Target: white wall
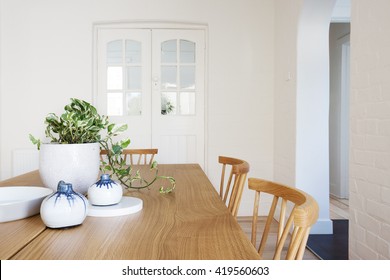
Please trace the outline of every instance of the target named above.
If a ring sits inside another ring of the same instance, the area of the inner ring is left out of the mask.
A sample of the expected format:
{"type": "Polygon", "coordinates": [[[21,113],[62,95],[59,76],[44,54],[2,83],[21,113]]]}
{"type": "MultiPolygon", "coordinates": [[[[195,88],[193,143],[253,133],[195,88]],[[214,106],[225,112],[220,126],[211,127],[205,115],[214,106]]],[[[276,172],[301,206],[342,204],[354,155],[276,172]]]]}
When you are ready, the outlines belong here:
{"type": "Polygon", "coordinates": [[[390,7],[390,1],[386,0],[369,1],[357,0],[352,2],[351,29],[351,97],[350,118],[351,122],[350,177],[350,237],[349,242],[350,250],[349,259],[390,259],[390,78],[390,39],[389,35],[390,19],[389,15],[390,7]]]}
{"type": "MultiPolygon", "coordinates": [[[[390,2],[386,0],[371,1],[358,0],[350,2],[352,6],[351,21],[351,96],[350,131],[351,135],[350,146],[350,250],[349,259],[390,259],[390,145],[390,95],[390,55],[388,51],[390,47],[388,32],[390,21],[388,14],[390,7],[390,2]]],[[[296,34],[290,34],[296,31],[296,26],[299,19],[299,12],[303,5],[315,0],[302,0],[288,1],[278,0],[275,4],[276,17],[275,26],[276,49],[275,56],[275,114],[287,114],[282,118],[275,115],[275,179],[293,180],[295,167],[291,160],[294,156],[290,149],[296,136],[293,129],[294,121],[284,122],[289,118],[295,118],[294,111],[294,91],[293,84],[283,80],[283,75],[297,64],[294,55],[296,48],[296,34]],[[283,158],[283,149],[290,152],[287,157],[283,158]],[[289,58],[284,61],[278,57],[289,58]],[[281,141],[278,137],[285,137],[281,141]],[[281,47],[279,42],[284,42],[281,47]],[[292,55],[291,59],[286,54],[292,55]]],[[[295,80],[293,74],[291,82],[295,80]]]]}
{"type": "MultiPolygon", "coordinates": [[[[236,156],[247,160],[251,165],[251,176],[267,178],[273,178],[273,126],[274,34],[273,21],[274,9],[272,0],[212,0],[153,0],[138,1],[134,0],[67,0],[1,0],[1,35],[0,42],[1,56],[0,69],[2,74],[0,119],[1,137],[0,141],[1,167],[1,179],[5,179],[11,175],[12,153],[15,149],[33,148],[28,139],[29,133],[42,137],[44,128],[43,120],[48,112],[60,112],[71,96],[92,101],[92,26],[94,22],[146,20],[177,21],[203,23],[209,25],[208,80],[208,168],[207,172],[212,182],[217,186],[220,168],[217,162],[218,155],[236,156]]],[[[253,194],[245,191],[239,215],[251,215],[253,194]]]]}
{"type": "Polygon", "coordinates": [[[280,0],[276,2],[275,39],[276,43],[275,64],[275,101],[274,105],[275,115],[274,121],[275,141],[274,177],[276,181],[295,186],[311,194],[319,202],[320,212],[318,223],[312,228],[312,233],[332,233],[332,226],[329,217],[329,153],[328,133],[329,101],[328,34],[329,23],[332,10],[335,1],[306,0],[284,1],[280,0]]]}
{"type": "Polygon", "coordinates": [[[288,185],[295,186],[296,128],[296,87],[297,69],[296,64],[297,44],[298,22],[303,0],[297,1],[281,1],[275,1],[275,82],[274,105],[274,180],[288,185]]]}
{"type": "Polygon", "coordinates": [[[329,28],[330,20],[335,1],[310,0],[305,2],[300,17],[298,36],[297,71],[297,113],[296,176],[296,186],[310,193],[317,201],[319,205],[319,218],[312,230],[313,233],[332,233],[332,224],[329,218],[329,36],[329,28]]]}

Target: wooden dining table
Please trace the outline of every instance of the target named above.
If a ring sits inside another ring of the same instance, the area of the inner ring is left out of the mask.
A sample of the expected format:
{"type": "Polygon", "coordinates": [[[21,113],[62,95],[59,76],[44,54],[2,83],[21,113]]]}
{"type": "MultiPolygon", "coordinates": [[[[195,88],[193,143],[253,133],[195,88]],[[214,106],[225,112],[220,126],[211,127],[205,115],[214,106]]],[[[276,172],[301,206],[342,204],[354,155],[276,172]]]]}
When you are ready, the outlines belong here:
{"type": "MultiPolygon", "coordinates": [[[[52,229],[45,226],[41,219],[39,214],[23,219],[9,222],[0,223],[0,259],[49,260],[121,260],[132,259],[155,260],[238,260],[259,259],[257,252],[235,219],[230,213],[204,172],[198,164],[159,164],[159,174],[173,176],[176,181],[176,188],[172,193],[164,194],[159,193],[158,189],[163,182],[156,182],[149,188],[138,190],[125,190],[123,195],[140,198],[143,202],[143,209],[136,213],[126,215],[110,217],[97,217],[87,216],[82,225],[60,229],[52,229]]],[[[0,182],[0,186],[43,186],[38,170],[0,182]]]]}

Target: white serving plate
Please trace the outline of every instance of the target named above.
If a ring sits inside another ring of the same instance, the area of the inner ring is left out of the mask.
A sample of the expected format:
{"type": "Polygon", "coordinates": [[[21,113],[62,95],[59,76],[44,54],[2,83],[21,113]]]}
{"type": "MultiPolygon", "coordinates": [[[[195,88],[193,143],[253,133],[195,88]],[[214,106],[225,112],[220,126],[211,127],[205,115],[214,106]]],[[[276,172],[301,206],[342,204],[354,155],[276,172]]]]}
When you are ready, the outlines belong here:
{"type": "Polygon", "coordinates": [[[54,192],[53,190],[45,187],[27,186],[8,186],[6,187],[0,187],[0,222],[6,222],[25,218],[39,213],[41,204],[44,198],[54,192]]]}

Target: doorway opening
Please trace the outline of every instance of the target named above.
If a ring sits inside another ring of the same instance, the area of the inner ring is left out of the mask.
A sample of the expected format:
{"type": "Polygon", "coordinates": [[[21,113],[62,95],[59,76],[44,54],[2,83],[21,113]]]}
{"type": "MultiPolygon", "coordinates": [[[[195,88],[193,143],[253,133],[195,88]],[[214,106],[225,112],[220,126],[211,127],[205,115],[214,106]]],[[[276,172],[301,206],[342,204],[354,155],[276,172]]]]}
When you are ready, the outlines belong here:
{"type": "Polygon", "coordinates": [[[120,23],[116,24],[104,24],[95,26],[95,51],[94,100],[98,109],[110,118],[114,123],[127,123],[129,128],[121,137],[127,137],[131,139],[131,148],[158,148],[160,153],[156,156],[159,163],[198,163],[205,169],[205,140],[206,136],[205,119],[205,78],[206,26],[163,24],[146,24],[120,23]]]}
{"type": "Polygon", "coordinates": [[[349,205],[349,146],[349,87],[350,65],[350,23],[345,22],[343,23],[330,23],[329,35],[330,85],[329,127],[329,167],[330,219],[348,219],[349,215],[348,211],[349,205]]]}

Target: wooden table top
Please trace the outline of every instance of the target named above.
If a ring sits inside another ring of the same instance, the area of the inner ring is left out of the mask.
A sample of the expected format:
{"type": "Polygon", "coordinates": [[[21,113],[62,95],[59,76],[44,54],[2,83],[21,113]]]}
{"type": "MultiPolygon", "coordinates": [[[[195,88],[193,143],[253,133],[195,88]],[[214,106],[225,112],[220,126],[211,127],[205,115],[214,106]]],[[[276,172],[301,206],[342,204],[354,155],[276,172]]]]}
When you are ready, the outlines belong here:
{"type": "MultiPolygon", "coordinates": [[[[234,218],[220,199],[218,194],[199,165],[195,164],[174,164],[170,165],[159,165],[159,174],[174,176],[176,180],[176,188],[172,194],[159,194],[158,189],[160,185],[158,182],[149,189],[124,191],[124,195],[141,198],[143,202],[143,208],[139,213],[116,217],[87,217],[82,225],[65,229],[54,229],[46,228],[39,215],[16,221],[0,223],[0,259],[118,259],[161,259],[172,260],[179,259],[183,260],[194,259],[259,259],[258,254],[234,218]]],[[[21,185],[42,185],[37,171],[0,182],[0,186],[21,185]]]]}

